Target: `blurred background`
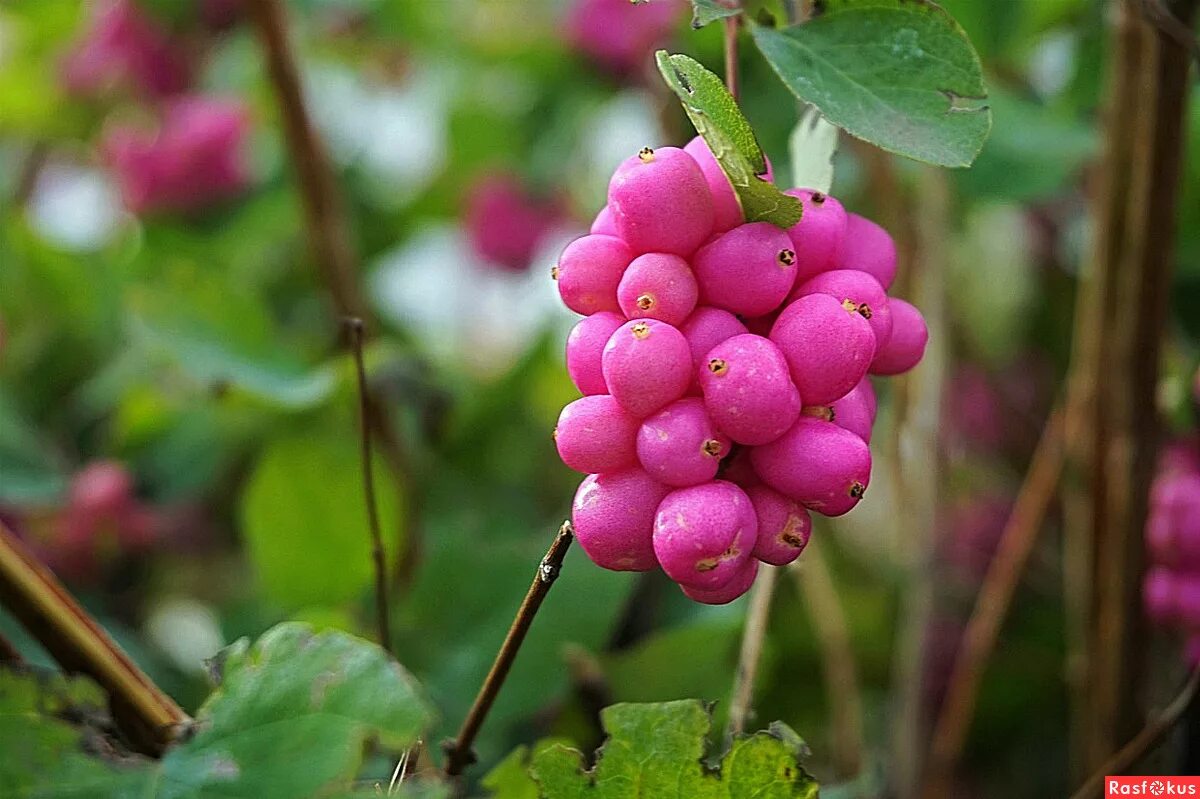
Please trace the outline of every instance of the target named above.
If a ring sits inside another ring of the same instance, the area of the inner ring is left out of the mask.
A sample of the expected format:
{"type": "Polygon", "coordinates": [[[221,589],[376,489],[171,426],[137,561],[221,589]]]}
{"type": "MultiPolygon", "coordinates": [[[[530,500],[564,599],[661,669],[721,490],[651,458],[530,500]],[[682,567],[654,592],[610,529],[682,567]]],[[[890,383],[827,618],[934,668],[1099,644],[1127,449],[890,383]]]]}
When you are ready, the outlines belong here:
{"type": "MultiPolygon", "coordinates": [[[[282,114],[257,32],[239,0],[12,0],[0,3],[0,519],[26,540],[145,670],[189,711],[208,693],[203,661],[224,645],[289,618],[372,637],[371,564],[358,458],[358,395],[331,286],[306,235],[303,176],[291,164],[282,114]]],[[[687,3],[660,0],[639,8],[620,0],[291,0],[285,10],[307,106],[330,155],[348,228],[349,267],[367,319],[370,384],[389,421],[376,470],[392,569],[396,655],[425,685],[442,717],[429,741],[449,735],[467,709],[580,477],[559,463],[550,434],[561,406],[575,397],[561,355],[574,316],[560,305],[549,272],[562,245],[588,229],[616,163],[645,145],[682,144],[695,134],[651,63],[656,46],[690,54],[720,73],[721,26],[692,31],[687,3]]],[[[927,312],[933,339],[923,367],[883,385],[872,488],[853,515],[817,524],[815,546],[781,582],[773,607],[753,725],[785,720],[811,745],[810,769],[827,784],[854,777],[860,793],[882,784],[908,693],[928,715],[936,713],[965,621],[1067,367],[1076,279],[1089,237],[1088,192],[1100,146],[1099,115],[1110,45],[1106,3],[1095,0],[945,1],[981,53],[989,83],[995,129],[973,169],[938,172],[842,137],[832,193],[893,232],[901,254],[900,291],[927,312]],[[911,640],[921,641],[915,671],[901,664],[911,640]],[[930,600],[914,613],[914,590],[930,600]]],[[[663,577],[602,572],[575,548],[478,742],[481,775],[517,745],[551,734],[597,744],[596,709],[606,703],[693,697],[713,700],[722,725],[747,604],[694,605],[663,577]]],[[[1052,796],[1068,789],[1068,719],[1059,507],[1053,507],[987,674],[957,793],[966,796],[1052,796]]],[[[1200,308],[1200,160],[1187,162],[1161,408],[1175,437],[1194,429],[1200,308]]],[[[798,106],[751,47],[742,48],[742,105],[783,182],[798,106]]],[[[35,663],[50,661],[2,611],[0,632],[35,663]]],[[[1200,103],[1193,102],[1186,133],[1192,153],[1200,151],[1200,103]]],[[[1166,633],[1155,644],[1172,663],[1179,647],[1166,633]]]]}

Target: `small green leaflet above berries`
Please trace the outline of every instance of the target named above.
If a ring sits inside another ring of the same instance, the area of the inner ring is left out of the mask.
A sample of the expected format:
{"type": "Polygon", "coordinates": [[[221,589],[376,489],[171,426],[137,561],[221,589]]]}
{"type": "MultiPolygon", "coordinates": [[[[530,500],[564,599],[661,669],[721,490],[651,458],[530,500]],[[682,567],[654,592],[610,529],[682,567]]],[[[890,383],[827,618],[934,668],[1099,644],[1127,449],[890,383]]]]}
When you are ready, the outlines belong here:
{"type": "Polygon", "coordinates": [[[803,24],[781,30],[750,24],[754,40],[768,62],[795,96],[816,106],[829,121],[857,137],[895,153],[940,166],[967,167],[975,160],[991,128],[991,119],[980,61],[961,26],[946,12],[930,0],[822,0],[818,16],[803,24]]]}
{"type": "Polygon", "coordinates": [[[656,61],[666,83],[677,95],[696,129],[706,142],[733,186],[747,222],[765,221],[786,229],[799,222],[803,210],[800,202],[758,176],[766,172],[765,157],[750,125],[719,78],[700,64],[687,56],[658,51],[656,61]]]}
{"type": "MultiPolygon", "coordinates": [[[[782,724],[773,725],[770,731],[737,738],[714,770],[704,766],[711,722],[707,709],[696,699],[652,704],[617,704],[602,711],[602,723],[609,736],[592,770],[584,770],[582,753],[562,744],[535,747],[530,772],[543,799],[616,799],[635,795],[665,799],[714,799],[749,796],[773,799],[817,797],[818,785],[797,762],[805,746],[796,734],[782,724]]],[[[506,761],[506,780],[488,778],[497,799],[512,799],[529,795],[529,785],[518,778],[512,761],[506,761]]]]}
{"type": "Polygon", "coordinates": [[[692,0],[693,16],[691,24],[694,29],[699,29],[712,22],[725,18],[735,16],[742,13],[742,9],[736,0],[692,0]]]}

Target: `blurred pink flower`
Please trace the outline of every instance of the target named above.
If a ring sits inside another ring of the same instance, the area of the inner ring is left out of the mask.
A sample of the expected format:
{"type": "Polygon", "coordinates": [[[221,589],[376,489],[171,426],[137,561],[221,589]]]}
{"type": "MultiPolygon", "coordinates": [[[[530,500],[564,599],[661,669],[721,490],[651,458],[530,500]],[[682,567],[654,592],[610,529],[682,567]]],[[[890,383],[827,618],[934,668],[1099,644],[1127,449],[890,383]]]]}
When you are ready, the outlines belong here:
{"type": "Polygon", "coordinates": [[[466,233],[472,247],[480,257],[492,264],[513,271],[522,271],[527,269],[539,243],[563,220],[564,214],[561,204],[553,200],[541,200],[530,195],[516,176],[504,173],[492,173],[481,178],[468,190],[463,218],[466,233]]]}
{"type": "Polygon", "coordinates": [[[564,24],[564,38],[569,46],[584,53],[606,69],[620,74],[635,73],[644,67],[654,50],[665,42],[686,7],[684,3],[674,0],[652,0],[635,4],[627,0],[574,0],[564,24]]]}
{"type": "Polygon", "coordinates": [[[157,131],[126,125],[114,125],[105,132],[102,151],[116,175],[126,205],[135,213],[196,210],[237,194],[250,182],[242,151],[249,124],[246,109],[238,102],[196,95],[173,100],[165,106],[157,131]]]}
{"type": "Polygon", "coordinates": [[[114,88],[125,88],[158,97],[174,94],[184,90],[190,81],[189,67],[167,32],[141,10],[133,0],[101,0],[95,7],[89,30],[64,60],[62,78],[69,92],[82,95],[97,95],[114,88]]]}

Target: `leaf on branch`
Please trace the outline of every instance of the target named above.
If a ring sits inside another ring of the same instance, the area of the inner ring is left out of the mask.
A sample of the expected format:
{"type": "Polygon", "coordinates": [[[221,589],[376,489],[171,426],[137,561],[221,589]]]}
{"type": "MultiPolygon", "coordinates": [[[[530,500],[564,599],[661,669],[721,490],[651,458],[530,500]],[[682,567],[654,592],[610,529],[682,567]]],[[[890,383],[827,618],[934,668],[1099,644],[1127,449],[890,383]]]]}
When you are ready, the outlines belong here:
{"type": "MultiPolygon", "coordinates": [[[[539,746],[532,755],[530,771],[544,799],[616,799],[636,794],[664,799],[724,799],[751,796],[767,799],[790,797],[817,797],[818,785],[797,762],[803,747],[795,733],[780,724],[769,731],[736,738],[731,748],[713,769],[705,765],[711,721],[708,709],[696,699],[652,704],[617,704],[602,711],[602,723],[609,737],[596,756],[596,767],[586,771],[582,753],[562,744],[539,746]]],[[[528,785],[510,778],[513,791],[497,793],[497,799],[517,799],[528,794],[528,785]]]]}
{"type": "Polygon", "coordinates": [[[286,623],[273,628],[252,645],[243,640],[224,652],[221,685],[197,712],[194,733],[156,762],[134,757],[102,759],[85,755],[85,741],[100,736],[67,722],[67,707],[104,705],[101,693],[90,681],[60,678],[47,689],[31,676],[0,672],[0,785],[15,789],[15,795],[53,798],[170,796],[178,799],[336,796],[352,790],[368,738],[395,752],[408,748],[429,724],[431,713],[413,678],[376,645],[339,632],[315,633],[305,625],[286,623]]]}
{"type": "Polygon", "coordinates": [[[781,30],[752,25],[753,39],[768,62],[795,96],[816,106],[831,123],[888,151],[933,164],[950,167],[968,167],[977,156],[991,128],[991,116],[979,58],[961,27],[949,14],[929,0],[825,0],[821,14],[805,24],[781,30]]]}
{"type": "Polygon", "coordinates": [[[704,138],[733,187],[747,222],[766,221],[786,229],[799,222],[803,207],[798,200],[785,194],[774,185],[757,176],[766,173],[766,160],[752,128],[719,78],[700,64],[687,56],[657,51],[656,61],[664,80],[680,99],[685,111],[700,135],[704,138]]]}
{"type": "Polygon", "coordinates": [[[693,29],[699,29],[717,20],[735,16],[743,12],[738,3],[733,0],[691,0],[693,11],[693,18],[691,24],[693,29]]]}

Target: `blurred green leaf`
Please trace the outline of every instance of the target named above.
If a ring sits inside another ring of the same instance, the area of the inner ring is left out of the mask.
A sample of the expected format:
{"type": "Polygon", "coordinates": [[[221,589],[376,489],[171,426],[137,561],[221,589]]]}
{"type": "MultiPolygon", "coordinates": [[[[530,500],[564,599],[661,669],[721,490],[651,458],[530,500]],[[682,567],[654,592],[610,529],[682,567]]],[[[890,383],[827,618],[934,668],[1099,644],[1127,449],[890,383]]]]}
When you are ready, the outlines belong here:
{"type": "Polygon", "coordinates": [[[991,124],[980,61],[961,27],[937,5],[927,0],[827,0],[824,12],[805,24],[782,30],[752,25],[753,38],[768,62],[794,95],[816,106],[831,123],[888,151],[941,166],[960,167],[970,166],[985,141],[991,124]]]}
{"type": "Polygon", "coordinates": [[[602,711],[602,721],[609,738],[597,754],[596,767],[585,772],[581,752],[558,744],[534,755],[531,771],[545,798],[654,796],[658,799],[704,799],[708,797],[817,797],[819,787],[798,762],[800,738],[783,724],[773,725],[772,731],[737,737],[715,771],[705,767],[711,719],[705,706],[696,699],[654,704],[618,704],[602,711]]]}
{"type": "Polygon", "coordinates": [[[687,56],[658,51],[656,58],[659,70],[667,84],[677,95],[697,131],[706,141],[732,185],[747,222],[766,221],[783,228],[791,227],[801,219],[802,207],[797,199],[784,194],[773,184],[758,177],[766,172],[765,157],[751,127],[720,79],[700,64],[687,56]]]}
{"type": "Polygon", "coordinates": [[[727,3],[720,0],[691,0],[693,11],[693,16],[691,24],[694,29],[699,29],[712,22],[729,17],[736,16],[742,12],[741,5],[735,2],[727,3]]]}
{"type": "MultiPolygon", "coordinates": [[[[248,551],[266,595],[287,606],[334,604],[359,597],[371,582],[373,573],[367,513],[365,505],[357,437],[352,426],[341,433],[283,437],[270,442],[254,467],[241,502],[241,518],[248,551]]],[[[402,500],[382,461],[375,462],[376,490],[385,545],[392,554],[401,538],[396,522],[402,500]]]]}
{"type": "Polygon", "coordinates": [[[44,505],[53,504],[60,500],[66,489],[68,479],[56,454],[42,439],[34,426],[18,409],[2,387],[0,387],[0,504],[27,505],[44,505]]]}
{"type": "MultiPolygon", "coordinates": [[[[519,746],[491,770],[481,781],[481,786],[493,793],[496,799],[539,799],[538,785],[529,772],[530,746],[519,746]]],[[[568,745],[568,741],[556,739],[544,739],[536,743],[533,751],[540,752],[553,746],[568,745]]]]}

